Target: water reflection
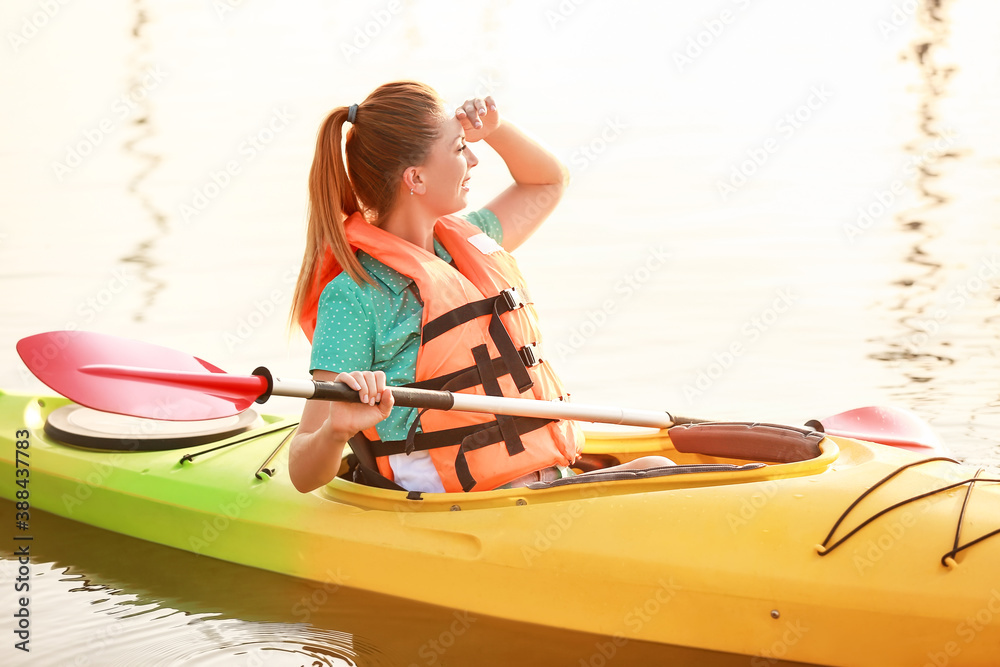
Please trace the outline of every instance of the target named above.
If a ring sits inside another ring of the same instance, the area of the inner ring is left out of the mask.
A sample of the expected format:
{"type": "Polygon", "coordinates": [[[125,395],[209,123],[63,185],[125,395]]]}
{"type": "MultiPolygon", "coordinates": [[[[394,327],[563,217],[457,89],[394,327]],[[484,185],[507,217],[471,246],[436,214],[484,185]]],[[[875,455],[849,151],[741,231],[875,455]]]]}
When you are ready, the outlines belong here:
{"type": "Polygon", "coordinates": [[[122,262],[135,267],[138,280],[143,286],[143,296],[141,306],[133,315],[134,322],[144,322],[146,312],[154,303],[158,295],[166,286],[166,281],[156,276],[157,264],[152,255],[158,242],[170,232],[166,213],[158,207],[145,188],[145,183],[162,162],[162,156],[152,152],[143,143],[155,136],[156,132],[152,117],[152,106],[146,84],[149,68],[149,56],[152,49],[147,32],[149,22],[148,13],[144,0],[135,0],[133,7],[135,14],[131,32],[135,46],[134,53],[130,59],[131,68],[127,87],[128,91],[143,91],[141,99],[138,94],[131,95],[136,108],[129,125],[131,136],[124,141],[122,148],[131,163],[138,163],[135,173],[127,182],[128,195],[135,197],[153,225],[153,235],[139,242],[132,251],[121,258],[122,262]]]}
{"type": "Polygon", "coordinates": [[[943,131],[938,106],[946,91],[947,82],[954,71],[954,66],[942,66],[937,62],[938,54],[949,36],[949,26],[942,0],[932,0],[920,4],[916,11],[924,35],[913,44],[902,59],[915,63],[919,71],[921,83],[917,111],[919,135],[905,146],[914,174],[912,186],[919,194],[919,204],[896,215],[898,229],[910,237],[904,261],[908,269],[905,276],[895,281],[897,302],[890,307],[898,316],[905,333],[875,340],[889,348],[873,355],[878,360],[888,362],[905,376],[902,391],[913,391],[913,383],[921,385],[932,381],[941,364],[953,364],[955,360],[946,349],[948,341],[933,343],[927,313],[943,285],[942,262],[934,256],[933,243],[941,234],[942,226],[937,213],[949,203],[951,196],[940,186],[939,177],[948,160],[957,160],[958,153],[944,148],[954,140],[951,134],[943,131]]]}
{"type": "Polygon", "coordinates": [[[994,428],[1000,418],[995,380],[990,380],[981,360],[994,358],[1000,330],[995,283],[1000,272],[996,257],[990,250],[998,225],[976,205],[980,196],[976,186],[985,169],[996,168],[976,161],[969,135],[978,131],[961,112],[961,103],[976,104],[957,84],[960,79],[992,78],[986,63],[966,57],[956,66],[954,44],[970,35],[956,35],[952,20],[952,2],[937,0],[917,5],[920,35],[902,58],[916,67],[919,80],[915,110],[917,136],[904,147],[910,163],[916,165],[911,190],[917,202],[896,215],[896,235],[906,239],[890,308],[899,323],[895,333],[873,339],[881,349],[871,356],[886,363],[900,374],[898,385],[889,388],[895,398],[925,415],[968,463],[995,466],[997,447],[994,428]]]}

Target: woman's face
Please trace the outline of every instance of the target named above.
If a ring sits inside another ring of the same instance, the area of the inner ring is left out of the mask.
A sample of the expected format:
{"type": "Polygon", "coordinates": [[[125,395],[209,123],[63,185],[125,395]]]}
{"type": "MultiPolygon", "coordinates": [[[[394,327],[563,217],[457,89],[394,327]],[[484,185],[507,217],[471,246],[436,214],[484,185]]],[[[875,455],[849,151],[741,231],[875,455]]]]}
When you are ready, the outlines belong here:
{"type": "Polygon", "coordinates": [[[478,159],[466,145],[464,131],[459,120],[452,115],[442,121],[440,133],[420,171],[421,180],[424,187],[422,203],[432,209],[436,215],[444,215],[456,212],[467,206],[469,172],[478,163],[478,159]]]}

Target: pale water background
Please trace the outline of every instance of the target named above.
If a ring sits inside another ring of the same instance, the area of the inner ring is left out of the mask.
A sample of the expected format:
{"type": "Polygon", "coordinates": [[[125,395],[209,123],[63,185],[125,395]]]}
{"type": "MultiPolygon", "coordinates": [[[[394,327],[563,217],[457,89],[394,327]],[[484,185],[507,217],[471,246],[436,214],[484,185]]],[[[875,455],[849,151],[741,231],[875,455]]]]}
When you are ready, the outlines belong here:
{"type": "MultiPolygon", "coordinates": [[[[517,253],[540,306],[549,350],[578,401],[660,408],[694,416],[800,423],[864,404],[901,404],[922,414],[963,460],[987,467],[1000,463],[1000,4],[986,0],[929,3],[852,0],[837,3],[769,2],[355,2],[209,1],[67,3],[7,0],[0,11],[0,206],[1,388],[40,391],[13,351],[18,338],[45,330],[79,328],[133,337],[191,352],[235,373],[264,364],[281,376],[305,375],[309,349],[300,334],[286,335],[287,310],[303,244],[307,176],[317,127],[330,107],[360,101],[377,84],[399,78],[423,79],[456,103],[473,93],[493,93],[502,113],[547,142],[573,171],[573,186],[547,225],[517,253]]],[[[451,612],[303,582],[203,559],[54,519],[39,520],[32,604],[32,662],[37,665],[224,664],[579,664],[597,655],[600,639],[478,619],[441,655],[427,647],[456,621],[451,612]]],[[[488,148],[473,146],[483,163],[474,171],[472,201],[480,206],[505,185],[508,174],[488,148]]],[[[657,649],[632,644],[618,652],[614,665],[653,661],[657,649]]],[[[13,652],[9,619],[0,624],[0,663],[30,664],[13,652]]],[[[5,560],[0,609],[14,608],[5,560]]],[[[295,413],[298,402],[274,400],[270,410],[295,413]]]]}

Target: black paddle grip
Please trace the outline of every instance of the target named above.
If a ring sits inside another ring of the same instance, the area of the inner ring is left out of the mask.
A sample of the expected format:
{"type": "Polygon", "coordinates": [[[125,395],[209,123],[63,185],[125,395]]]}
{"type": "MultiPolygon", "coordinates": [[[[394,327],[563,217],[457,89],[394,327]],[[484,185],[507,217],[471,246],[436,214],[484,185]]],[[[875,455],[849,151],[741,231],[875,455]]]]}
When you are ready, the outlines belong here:
{"type": "MultiPolygon", "coordinates": [[[[450,392],[415,389],[400,387],[391,387],[395,405],[401,407],[412,407],[425,409],[448,410],[452,408],[454,400],[450,392]]],[[[313,399],[330,400],[342,402],[361,402],[357,391],[340,382],[328,382],[316,381],[313,399]]]]}

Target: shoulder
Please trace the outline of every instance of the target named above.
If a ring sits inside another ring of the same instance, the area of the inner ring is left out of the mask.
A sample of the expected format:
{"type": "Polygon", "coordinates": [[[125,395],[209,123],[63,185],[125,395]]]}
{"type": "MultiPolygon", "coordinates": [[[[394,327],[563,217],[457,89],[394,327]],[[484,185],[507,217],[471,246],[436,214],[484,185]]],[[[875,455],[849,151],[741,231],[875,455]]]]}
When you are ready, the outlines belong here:
{"type": "Polygon", "coordinates": [[[342,272],[326,284],[319,298],[319,309],[340,303],[347,303],[360,304],[364,298],[364,286],[357,284],[346,272],[342,272]]]}
{"type": "Polygon", "coordinates": [[[478,210],[465,213],[459,217],[478,228],[489,236],[497,243],[502,245],[503,239],[503,230],[500,221],[492,211],[487,208],[483,208],[478,210]]]}
{"type": "Polygon", "coordinates": [[[412,280],[363,251],[358,251],[358,258],[361,265],[375,283],[357,283],[345,272],[340,273],[326,285],[320,297],[320,308],[326,303],[354,304],[367,309],[381,302],[389,295],[400,294],[412,280]]]}
{"type": "Polygon", "coordinates": [[[371,322],[377,309],[375,299],[374,289],[368,284],[358,285],[347,273],[341,273],[327,283],[320,295],[317,307],[317,328],[366,325],[371,322]]]}

